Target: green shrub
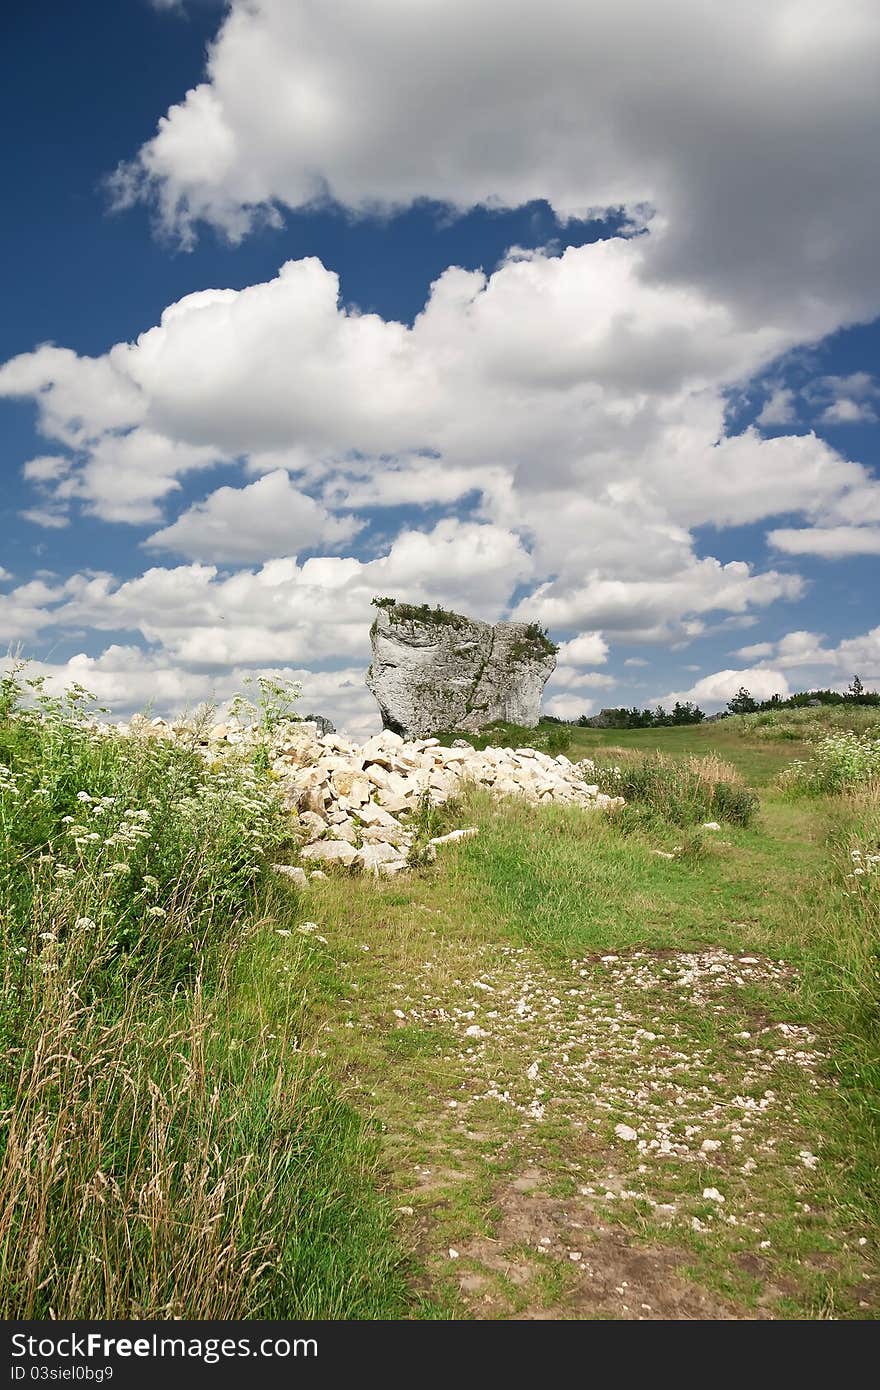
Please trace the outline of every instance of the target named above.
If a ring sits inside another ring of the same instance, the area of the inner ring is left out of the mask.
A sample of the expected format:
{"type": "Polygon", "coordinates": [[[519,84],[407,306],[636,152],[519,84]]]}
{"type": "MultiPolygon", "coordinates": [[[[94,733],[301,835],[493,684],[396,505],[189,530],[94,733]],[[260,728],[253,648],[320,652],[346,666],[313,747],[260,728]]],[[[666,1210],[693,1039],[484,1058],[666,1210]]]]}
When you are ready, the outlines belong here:
{"type": "Polygon", "coordinates": [[[783,784],[796,790],[811,794],[836,793],[854,789],[880,779],[880,738],[848,731],[842,731],[826,735],[817,742],[810,760],[796,760],[782,775],[783,784]]]}
{"type": "Polygon", "coordinates": [[[570,749],[572,741],[572,733],[568,726],[548,726],[544,743],[544,751],[554,756],[566,752],[570,749]]]}
{"type": "Polygon", "coordinates": [[[495,721],[477,732],[466,730],[446,730],[435,735],[448,747],[456,739],[463,739],[479,750],[489,747],[511,748],[524,747],[547,753],[553,756],[567,752],[571,745],[573,733],[571,726],[549,719],[541,719],[536,727],[529,728],[502,721],[495,721]]]}
{"type": "Polygon", "coordinates": [[[631,759],[623,759],[611,766],[597,766],[591,774],[603,792],[625,798],[630,817],[646,812],[674,825],[682,827],[705,821],[716,820],[746,826],[753,820],[758,804],[757,795],[739,782],[735,770],[714,757],[675,760],[658,753],[631,759]]]}

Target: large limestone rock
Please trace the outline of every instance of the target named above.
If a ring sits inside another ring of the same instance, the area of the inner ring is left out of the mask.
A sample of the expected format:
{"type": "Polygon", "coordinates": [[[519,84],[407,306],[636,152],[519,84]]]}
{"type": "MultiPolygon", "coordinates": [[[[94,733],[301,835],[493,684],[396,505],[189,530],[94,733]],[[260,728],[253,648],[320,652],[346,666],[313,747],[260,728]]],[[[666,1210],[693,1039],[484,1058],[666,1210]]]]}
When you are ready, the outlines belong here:
{"type": "Polygon", "coordinates": [[[476,731],[499,719],[531,728],[537,724],[543,687],[556,665],[555,649],[536,624],[502,622],[494,625],[442,610],[385,601],[377,605],[377,616],[371,629],[372,661],[365,681],[379,704],[384,728],[411,737],[422,737],[437,730],[456,728],[476,731]]]}

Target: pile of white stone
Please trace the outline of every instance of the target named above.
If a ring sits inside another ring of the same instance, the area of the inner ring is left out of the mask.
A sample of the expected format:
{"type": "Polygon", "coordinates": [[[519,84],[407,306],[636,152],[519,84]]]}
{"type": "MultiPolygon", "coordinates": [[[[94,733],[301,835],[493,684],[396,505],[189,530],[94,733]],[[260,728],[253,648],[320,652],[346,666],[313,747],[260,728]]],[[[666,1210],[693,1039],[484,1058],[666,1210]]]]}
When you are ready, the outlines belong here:
{"type": "MultiPolygon", "coordinates": [[[[418,837],[411,818],[425,799],[436,807],[465,790],[468,784],[484,787],[496,796],[516,796],[540,803],[567,803],[597,810],[623,805],[623,798],[604,795],[590,778],[595,766],[589,759],[575,764],[562,754],[555,757],[530,748],[488,748],[479,751],[462,739],[447,749],[435,737],[407,741],[387,729],[359,745],[335,733],[322,736],[316,723],[290,720],[274,729],[269,740],[269,757],[288,809],[296,814],[301,841],[300,858],[306,866],[276,865],[277,870],[304,884],[308,877],[324,877],[323,867],[332,864],[390,877],[406,869],[418,837]]],[[[120,730],[134,731],[136,724],[157,737],[186,741],[211,758],[265,739],[261,730],[231,722],[197,730],[188,722],[173,724],[158,718],[119,726],[120,730]]],[[[469,826],[417,845],[420,859],[434,859],[437,847],[478,833],[469,826]]]]}
{"type": "MultiPolygon", "coordinates": [[[[297,811],[304,836],[301,858],[309,864],[333,863],[361,868],[386,876],[404,870],[416,837],[409,820],[424,799],[437,806],[464,790],[467,783],[482,786],[499,796],[520,796],[535,802],[563,802],[596,809],[622,805],[622,798],[606,796],[588,779],[594,765],[588,761],[575,764],[563,755],[553,756],[528,748],[488,748],[479,752],[462,740],[447,749],[435,738],[407,741],[387,729],[358,745],[336,734],[322,736],[309,724],[289,724],[272,740],[272,769],[281,781],[288,807],[297,811]]],[[[422,850],[433,859],[436,846],[477,832],[473,827],[430,840],[422,850]]]]}

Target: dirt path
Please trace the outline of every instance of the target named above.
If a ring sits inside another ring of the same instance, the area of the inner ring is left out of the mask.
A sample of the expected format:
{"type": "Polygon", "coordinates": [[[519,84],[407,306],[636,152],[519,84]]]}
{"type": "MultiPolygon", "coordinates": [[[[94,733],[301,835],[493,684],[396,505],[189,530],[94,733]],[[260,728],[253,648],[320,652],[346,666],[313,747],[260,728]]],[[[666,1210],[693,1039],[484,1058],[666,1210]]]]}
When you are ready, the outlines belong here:
{"type": "MultiPolygon", "coordinates": [[[[436,1312],[482,1318],[691,1318],[870,1317],[880,1311],[880,1286],[874,1276],[872,1233],[842,1200],[841,1157],[826,1140],[838,1104],[825,1045],[798,1017],[798,973],[790,961],[754,950],[633,948],[561,960],[529,946],[511,944],[504,925],[474,905],[475,879],[446,872],[356,898],[329,887],[313,899],[320,932],[343,984],[328,1012],[317,1049],[343,1078],[359,1111],[373,1114],[384,1133],[383,1159],[400,1219],[401,1235],[420,1265],[419,1287],[436,1312]]],[[[767,844],[756,842],[750,866],[744,858],[730,871],[763,879],[767,844]]],[[[722,934],[729,944],[738,924],[727,921],[722,934]]]]}
{"type": "MultiPolygon", "coordinates": [[[[456,1249],[461,1289],[475,1312],[533,1314],[539,1310],[510,1293],[529,1284],[542,1265],[556,1270],[566,1292],[559,1306],[579,1316],[604,1311],[619,1316],[718,1316],[724,1303],[669,1275],[677,1266],[700,1266],[702,1252],[728,1251],[742,1294],[754,1293],[757,1308],[778,1308],[796,1290],[767,1280],[773,1262],[765,1252],[789,1243],[791,1223],[811,1224],[828,1237],[817,1182],[821,1144],[806,1118],[820,1060],[812,1035],[794,1023],[774,1022],[750,1000],[758,992],[783,989],[791,977],[783,964],[714,951],[691,954],[632,955],[573,961],[566,973],[550,973],[524,948],[483,953],[483,967],[469,985],[438,994],[431,989],[430,970],[402,992],[403,1025],[446,1028],[455,1037],[460,1080],[436,1094],[438,1142],[455,1152],[458,1168],[485,1162],[485,1137],[504,1138],[489,1165],[501,1171],[491,1197],[499,1215],[492,1233],[460,1236],[456,1249]]],[[[436,1190],[436,1176],[423,1168],[418,1191],[436,1190]]]]}
{"type": "Polygon", "coordinates": [[[851,1317],[878,1306],[865,1259],[867,1236],[850,1227],[833,1198],[834,1175],[826,1170],[820,1121],[831,1083],[821,1077],[823,1057],[815,1036],[785,1015],[795,974],[784,962],[720,951],[608,953],[552,969],[527,947],[474,946],[452,977],[446,948],[426,955],[402,977],[397,960],[381,961],[375,942],[355,993],[359,1013],[327,1027],[324,1038],[350,1048],[356,1029],[364,1051],[348,1075],[362,1110],[365,1090],[383,1126],[402,1228],[426,1270],[425,1285],[471,1316],[669,1318],[828,1316],[842,1301],[851,1317]]]}

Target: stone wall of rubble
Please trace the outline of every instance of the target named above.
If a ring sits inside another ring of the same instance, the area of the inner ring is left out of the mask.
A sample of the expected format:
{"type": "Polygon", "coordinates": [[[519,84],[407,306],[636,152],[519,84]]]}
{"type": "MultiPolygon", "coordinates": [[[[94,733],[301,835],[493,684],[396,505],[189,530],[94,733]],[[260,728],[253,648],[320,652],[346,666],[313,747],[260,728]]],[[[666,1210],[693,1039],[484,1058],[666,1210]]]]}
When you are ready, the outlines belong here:
{"type": "MultiPolygon", "coordinates": [[[[461,739],[447,749],[435,737],[407,740],[387,729],[359,745],[336,733],[323,735],[313,722],[288,722],[275,729],[269,738],[269,760],[288,809],[296,814],[302,842],[301,865],[280,865],[278,870],[302,882],[333,864],[391,876],[404,870],[417,836],[411,819],[425,797],[432,805],[441,805],[473,784],[487,789],[495,796],[520,796],[534,802],[571,804],[594,810],[622,805],[622,798],[605,796],[590,779],[594,764],[587,759],[575,764],[562,754],[555,757],[530,748],[489,748],[479,751],[461,739]]],[[[233,724],[217,724],[197,740],[207,756],[220,756],[225,748],[238,748],[266,737],[258,731],[233,724]]],[[[149,727],[159,736],[193,740],[193,728],[154,720],[149,727]]],[[[438,846],[478,832],[468,826],[428,842],[423,851],[432,859],[438,846]]]]}
{"type": "MultiPolygon", "coordinates": [[[[295,725],[274,741],[272,766],[281,781],[288,804],[297,810],[306,838],[300,857],[309,868],[332,862],[384,874],[395,874],[404,869],[415,838],[409,820],[425,796],[436,806],[461,793],[469,782],[486,788],[498,796],[523,796],[532,801],[570,803],[593,809],[618,805],[621,799],[604,796],[589,778],[593,763],[574,764],[562,754],[555,758],[529,748],[510,749],[488,748],[480,752],[461,740],[451,748],[443,747],[435,737],[408,741],[386,729],[359,746],[338,735],[319,737],[295,725]]],[[[449,838],[441,837],[429,844],[429,853],[449,838]]],[[[455,839],[464,832],[452,832],[455,839]]]]}

